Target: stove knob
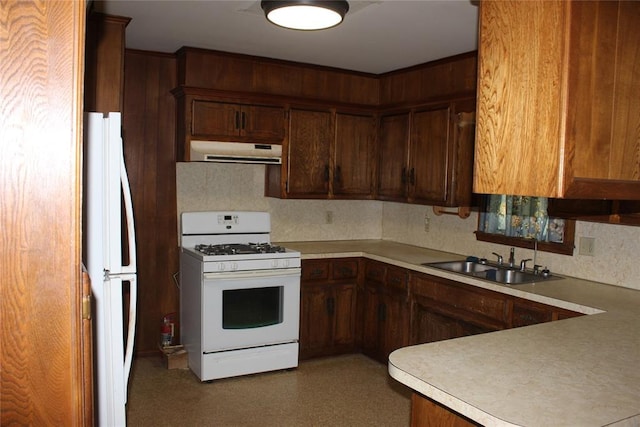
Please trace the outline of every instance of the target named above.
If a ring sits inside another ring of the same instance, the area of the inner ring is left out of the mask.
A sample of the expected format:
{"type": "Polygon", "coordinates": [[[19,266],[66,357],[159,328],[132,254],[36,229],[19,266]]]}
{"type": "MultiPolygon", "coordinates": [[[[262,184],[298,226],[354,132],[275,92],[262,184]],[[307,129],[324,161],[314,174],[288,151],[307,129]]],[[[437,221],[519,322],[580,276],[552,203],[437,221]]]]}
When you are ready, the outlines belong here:
{"type": "Polygon", "coordinates": [[[225,270],[225,266],[226,267],[224,263],[218,263],[218,267],[217,265],[219,271],[221,271],[225,270]]]}
{"type": "Polygon", "coordinates": [[[283,261],[284,267],[289,267],[290,263],[290,261],[289,260],[285,260],[283,261]]]}
{"type": "Polygon", "coordinates": [[[234,262],[232,263],[231,264],[231,270],[234,271],[238,269],[238,264],[234,262]]]}
{"type": "Polygon", "coordinates": [[[279,260],[275,259],[271,261],[271,265],[273,268],[277,268],[278,266],[278,261],[279,260]]]}

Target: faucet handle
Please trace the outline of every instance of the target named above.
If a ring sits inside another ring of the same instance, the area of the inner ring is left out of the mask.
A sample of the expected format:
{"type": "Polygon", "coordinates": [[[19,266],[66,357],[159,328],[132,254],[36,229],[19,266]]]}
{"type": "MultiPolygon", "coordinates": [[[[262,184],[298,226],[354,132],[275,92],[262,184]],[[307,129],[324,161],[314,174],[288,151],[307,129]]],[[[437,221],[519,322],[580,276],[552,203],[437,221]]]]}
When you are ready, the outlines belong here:
{"type": "Polygon", "coordinates": [[[520,271],[523,271],[523,273],[526,269],[526,264],[528,261],[532,261],[532,259],[522,259],[520,263],[520,271]]]}
{"type": "Polygon", "coordinates": [[[503,256],[495,252],[492,252],[493,255],[497,256],[498,260],[497,261],[499,265],[502,265],[503,263],[503,256]]]}

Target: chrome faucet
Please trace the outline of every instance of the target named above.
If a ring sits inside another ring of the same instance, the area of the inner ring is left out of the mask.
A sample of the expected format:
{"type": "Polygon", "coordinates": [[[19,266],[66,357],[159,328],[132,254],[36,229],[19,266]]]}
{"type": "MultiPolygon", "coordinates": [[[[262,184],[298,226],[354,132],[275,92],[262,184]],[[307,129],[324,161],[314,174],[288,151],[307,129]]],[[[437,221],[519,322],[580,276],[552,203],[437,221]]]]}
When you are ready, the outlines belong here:
{"type": "Polygon", "coordinates": [[[514,267],[515,263],[515,249],[516,248],[512,247],[510,249],[509,263],[509,267],[514,267]]]}
{"type": "Polygon", "coordinates": [[[497,256],[498,259],[497,260],[498,265],[502,265],[503,263],[503,256],[495,252],[492,252],[493,255],[497,256]]]}
{"type": "Polygon", "coordinates": [[[522,259],[520,263],[520,271],[525,272],[526,270],[526,264],[528,261],[532,261],[532,259],[522,259]]]}

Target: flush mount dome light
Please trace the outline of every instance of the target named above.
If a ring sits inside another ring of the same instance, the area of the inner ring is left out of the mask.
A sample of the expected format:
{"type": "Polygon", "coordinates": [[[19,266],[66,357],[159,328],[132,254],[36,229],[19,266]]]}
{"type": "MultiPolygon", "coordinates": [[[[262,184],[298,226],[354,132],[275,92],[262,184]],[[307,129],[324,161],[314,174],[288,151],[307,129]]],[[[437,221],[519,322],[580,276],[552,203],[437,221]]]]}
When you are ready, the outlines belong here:
{"type": "Polygon", "coordinates": [[[349,9],[347,0],[335,1],[313,0],[279,1],[265,0],[261,0],[261,6],[268,20],[276,25],[287,28],[301,30],[316,30],[329,28],[337,25],[341,23],[349,9]]]}

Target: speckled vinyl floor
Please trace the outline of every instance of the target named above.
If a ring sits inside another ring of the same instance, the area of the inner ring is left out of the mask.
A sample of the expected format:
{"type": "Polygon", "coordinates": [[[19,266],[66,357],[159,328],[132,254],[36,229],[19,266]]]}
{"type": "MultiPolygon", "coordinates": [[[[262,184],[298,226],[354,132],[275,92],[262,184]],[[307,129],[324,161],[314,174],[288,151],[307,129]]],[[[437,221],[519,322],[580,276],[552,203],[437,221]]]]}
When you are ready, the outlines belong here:
{"type": "Polygon", "coordinates": [[[128,426],[279,426],[318,426],[408,426],[410,419],[410,390],[389,377],[386,366],[359,354],[349,355],[301,362],[297,369],[289,371],[279,371],[202,383],[188,370],[167,370],[159,357],[138,358],[134,362],[130,384],[127,414],[128,426]]]}

